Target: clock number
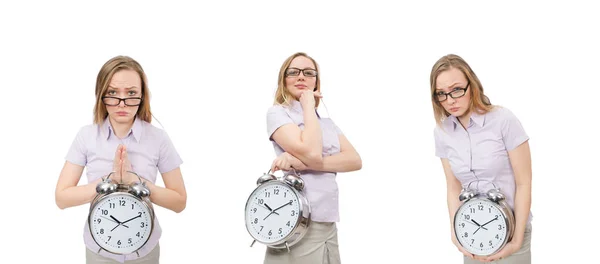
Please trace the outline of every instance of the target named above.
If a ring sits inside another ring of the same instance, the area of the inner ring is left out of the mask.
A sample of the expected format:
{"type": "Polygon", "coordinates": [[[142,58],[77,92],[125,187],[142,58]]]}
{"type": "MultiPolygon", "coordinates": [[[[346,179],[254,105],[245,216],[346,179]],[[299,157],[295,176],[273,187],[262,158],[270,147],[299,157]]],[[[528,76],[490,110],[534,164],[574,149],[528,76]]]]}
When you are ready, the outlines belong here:
{"type": "Polygon", "coordinates": [[[134,209],[134,204],[132,203],[131,205],[133,211],[134,209]]]}
{"type": "Polygon", "coordinates": [[[110,203],[109,206],[109,208],[112,208],[110,209],[115,208],[115,203],[110,203]]]}
{"type": "Polygon", "coordinates": [[[465,232],[464,235],[465,238],[469,237],[468,236],[468,232],[465,232]]]}
{"type": "Polygon", "coordinates": [[[461,223],[461,225],[460,223],[461,227],[465,228],[463,227],[465,227],[465,223],[461,223]]]}
{"type": "Polygon", "coordinates": [[[99,217],[97,220],[97,223],[100,223],[101,221],[101,219],[99,217]]]}
{"type": "Polygon", "coordinates": [[[261,206],[264,202],[264,200],[262,199],[258,199],[259,206],[260,204],[261,206]]]}
{"type": "Polygon", "coordinates": [[[260,231],[259,232],[263,230],[264,226],[260,226],[260,231]]]}
{"type": "Polygon", "coordinates": [[[287,192],[284,192],[284,198],[286,198],[287,192]]]}
{"type": "Polygon", "coordinates": [[[252,210],[255,214],[257,210],[257,208],[254,208],[252,210]]]}
{"type": "Polygon", "coordinates": [[[475,208],[470,208],[470,213],[475,213],[475,208]]]}
{"type": "Polygon", "coordinates": [[[120,206],[125,206],[125,201],[123,200],[118,201],[120,202],[120,206]]]}
{"type": "Polygon", "coordinates": [[[475,239],[471,239],[471,244],[473,244],[474,240],[475,239]]]}
{"type": "Polygon", "coordinates": [[[295,210],[292,210],[291,212],[291,216],[295,216],[295,210]]]}
{"type": "Polygon", "coordinates": [[[478,208],[481,212],[484,208],[484,206],[482,205],[478,205],[478,208]]]}
{"type": "Polygon", "coordinates": [[[495,238],[500,239],[499,235],[497,233],[495,237],[495,238]]]}
{"type": "Polygon", "coordinates": [[[139,237],[140,237],[140,232],[137,232],[136,236],[139,237]]]}
{"type": "Polygon", "coordinates": [[[290,221],[288,221],[286,225],[287,226],[289,227],[290,225],[290,221]]]}
{"type": "Polygon", "coordinates": [[[268,233],[269,237],[270,236],[272,235],[272,231],[271,229],[268,233]]]}
{"type": "Polygon", "coordinates": [[[279,234],[283,233],[282,232],[282,228],[279,228],[278,233],[279,234]]]}
{"type": "Polygon", "coordinates": [[[108,236],[108,241],[112,240],[111,239],[111,236],[108,236]]]}
{"type": "Polygon", "coordinates": [[[270,197],[270,192],[265,192],[265,197],[268,198],[270,197]]]}
{"type": "Polygon", "coordinates": [[[144,228],[145,227],[145,223],[143,222],[141,222],[141,228],[144,228]]]}
{"type": "Polygon", "coordinates": [[[279,193],[279,189],[274,189],[274,191],[273,191],[275,195],[278,195],[279,193]]]}
{"type": "Polygon", "coordinates": [[[104,215],[108,215],[108,210],[102,210],[102,214],[104,215]]]}
{"type": "Polygon", "coordinates": [[[502,225],[498,225],[498,229],[501,230],[502,230],[502,225]]]}
{"type": "Polygon", "coordinates": [[[289,203],[289,205],[292,205],[293,201],[294,200],[290,200],[289,203]]]}
{"type": "Polygon", "coordinates": [[[481,247],[483,247],[483,243],[481,241],[480,246],[481,247]]]}
{"type": "Polygon", "coordinates": [[[256,217],[254,220],[255,225],[256,223],[257,225],[258,220],[256,217]]]}
{"type": "Polygon", "coordinates": [[[128,243],[131,244],[132,242],[132,238],[128,238],[128,243]]]}
{"type": "Polygon", "coordinates": [[[104,234],[104,229],[100,229],[100,234],[104,234]]]}
{"type": "Polygon", "coordinates": [[[470,220],[470,215],[465,215],[465,219],[468,220],[470,220]]]}
{"type": "Polygon", "coordinates": [[[491,206],[489,209],[489,213],[491,213],[491,206]]]}
{"type": "Polygon", "coordinates": [[[495,215],[495,219],[498,219],[499,216],[497,215],[495,215]]]}
{"type": "Polygon", "coordinates": [[[138,216],[140,216],[141,218],[142,212],[138,212],[138,216]]]}
{"type": "Polygon", "coordinates": [[[118,239],[117,245],[121,245],[121,241],[119,240],[118,239]]]}
{"type": "Polygon", "coordinates": [[[492,246],[492,241],[490,240],[489,242],[489,246],[492,246]]]}

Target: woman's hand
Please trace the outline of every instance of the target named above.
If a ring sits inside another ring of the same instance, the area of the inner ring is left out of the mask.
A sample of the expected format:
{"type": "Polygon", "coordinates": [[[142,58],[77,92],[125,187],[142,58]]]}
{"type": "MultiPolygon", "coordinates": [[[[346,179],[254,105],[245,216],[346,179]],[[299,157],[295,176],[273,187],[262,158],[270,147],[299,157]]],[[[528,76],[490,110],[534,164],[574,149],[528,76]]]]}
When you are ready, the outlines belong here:
{"type": "Polygon", "coordinates": [[[274,172],[278,170],[288,171],[292,169],[292,168],[299,171],[306,170],[307,166],[298,159],[292,155],[286,152],[284,152],[275,159],[272,164],[271,171],[274,172]]]}

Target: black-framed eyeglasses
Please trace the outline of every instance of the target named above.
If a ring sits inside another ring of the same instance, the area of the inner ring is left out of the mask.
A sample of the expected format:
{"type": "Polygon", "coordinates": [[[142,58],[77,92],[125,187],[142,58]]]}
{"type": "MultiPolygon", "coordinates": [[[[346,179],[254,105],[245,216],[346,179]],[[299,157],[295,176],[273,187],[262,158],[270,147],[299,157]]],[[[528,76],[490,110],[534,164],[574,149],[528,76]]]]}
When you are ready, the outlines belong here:
{"type": "Polygon", "coordinates": [[[305,77],[316,77],[317,75],[317,71],[313,69],[307,68],[303,69],[293,68],[288,68],[287,70],[286,68],[285,74],[288,78],[289,76],[294,77],[299,76],[301,72],[302,72],[305,77]]]}
{"type": "Polygon", "coordinates": [[[458,88],[460,87],[453,88],[453,90],[447,93],[443,92],[444,91],[439,91],[434,94],[434,96],[438,102],[442,102],[446,100],[447,100],[448,95],[454,99],[460,98],[461,97],[465,95],[468,88],[470,84],[470,82],[468,82],[465,88],[458,88]]]}
{"type": "Polygon", "coordinates": [[[134,97],[122,98],[114,97],[104,96],[103,95],[102,100],[105,105],[111,106],[115,106],[119,105],[121,101],[124,101],[125,105],[130,106],[137,106],[141,104],[142,98],[140,97],[134,97]]]}

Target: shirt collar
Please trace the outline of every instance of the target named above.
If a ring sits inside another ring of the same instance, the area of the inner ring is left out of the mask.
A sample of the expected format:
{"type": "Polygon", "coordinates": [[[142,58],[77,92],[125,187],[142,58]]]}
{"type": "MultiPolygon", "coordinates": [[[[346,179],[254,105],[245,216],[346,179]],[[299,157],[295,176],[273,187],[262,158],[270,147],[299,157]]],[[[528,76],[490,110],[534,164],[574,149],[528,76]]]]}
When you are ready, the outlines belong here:
{"type": "MultiPolygon", "coordinates": [[[[127,136],[132,135],[134,139],[137,143],[140,140],[142,132],[142,124],[138,117],[136,117],[132,126],[127,136]]],[[[116,136],[108,118],[108,116],[104,121],[102,125],[102,130],[106,133],[106,137],[107,141],[111,136],[116,136]]]]}
{"type": "MultiPolygon", "coordinates": [[[[470,116],[470,120],[469,127],[474,124],[475,125],[479,126],[481,129],[484,125],[485,121],[485,114],[483,115],[476,112],[472,112],[470,116]]],[[[458,125],[459,127],[460,123],[460,122],[456,116],[450,115],[444,120],[444,125],[449,129],[455,130],[458,125]]]]}
{"type": "MultiPolygon", "coordinates": [[[[300,113],[303,113],[303,109],[299,101],[296,100],[292,100],[290,104],[290,108],[300,113]]],[[[320,116],[316,108],[315,111],[315,112],[318,118],[320,118],[320,116]]]]}

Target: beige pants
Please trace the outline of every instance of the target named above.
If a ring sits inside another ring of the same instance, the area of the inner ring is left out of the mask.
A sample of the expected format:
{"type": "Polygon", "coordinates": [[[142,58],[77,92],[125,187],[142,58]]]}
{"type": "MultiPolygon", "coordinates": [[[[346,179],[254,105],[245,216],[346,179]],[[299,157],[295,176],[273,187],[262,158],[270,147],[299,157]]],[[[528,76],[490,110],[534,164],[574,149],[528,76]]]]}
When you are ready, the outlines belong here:
{"type": "MultiPolygon", "coordinates": [[[[145,256],[134,260],[129,260],[124,263],[131,264],[158,264],[160,255],[160,248],[158,243],[153,250],[145,256]]],[[[113,259],[102,256],[93,252],[86,248],[86,264],[108,264],[106,263],[115,264],[121,264],[118,262],[113,259]]]]}
{"type": "Polygon", "coordinates": [[[267,248],[264,264],[341,264],[340,258],[336,224],[332,222],[331,223],[321,222],[311,222],[311,223],[306,235],[296,244],[290,248],[290,252],[287,252],[287,249],[277,249],[267,248]]]}
{"type": "MultiPolygon", "coordinates": [[[[532,229],[530,225],[528,225],[524,233],[524,238],[522,246],[518,251],[507,257],[500,260],[488,263],[499,264],[531,264],[531,237],[532,229]]],[[[464,264],[477,264],[484,263],[479,261],[468,258],[464,255],[464,264]]]]}

